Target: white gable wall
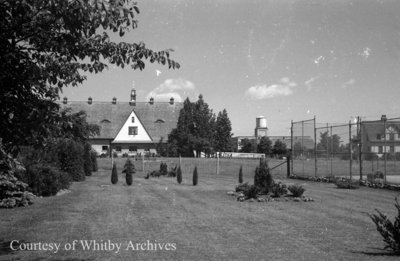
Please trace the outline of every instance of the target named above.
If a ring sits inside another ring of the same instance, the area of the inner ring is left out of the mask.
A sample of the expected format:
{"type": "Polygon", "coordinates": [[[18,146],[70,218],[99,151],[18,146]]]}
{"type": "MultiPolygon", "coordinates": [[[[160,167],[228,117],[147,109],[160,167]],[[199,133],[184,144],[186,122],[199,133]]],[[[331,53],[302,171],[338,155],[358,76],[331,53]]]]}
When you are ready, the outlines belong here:
{"type": "Polygon", "coordinates": [[[133,142],[131,143],[140,142],[151,142],[152,140],[144,127],[137,116],[136,115],[134,111],[132,111],[130,115],[127,119],[123,126],[115,138],[113,142],[133,142]],[[137,135],[129,135],[129,127],[137,127],[137,135]],[[132,122],[132,117],[134,117],[134,122],[132,122]]]}

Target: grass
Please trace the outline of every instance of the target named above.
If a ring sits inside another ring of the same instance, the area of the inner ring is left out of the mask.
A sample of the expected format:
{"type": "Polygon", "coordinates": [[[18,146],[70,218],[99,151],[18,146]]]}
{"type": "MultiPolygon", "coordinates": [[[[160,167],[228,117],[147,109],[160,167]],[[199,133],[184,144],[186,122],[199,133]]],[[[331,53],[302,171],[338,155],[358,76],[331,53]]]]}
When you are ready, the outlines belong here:
{"type": "MultiPolygon", "coordinates": [[[[285,179],[286,173],[277,169],[273,173],[274,177],[288,184],[299,184],[306,188],[305,195],[313,198],[316,202],[271,202],[265,203],[237,202],[235,198],[226,194],[237,185],[237,177],[240,165],[243,165],[244,182],[252,183],[256,161],[243,160],[231,161],[230,165],[221,161],[221,170],[219,175],[215,174],[214,161],[210,160],[187,159],[183,160],[183,183],[178,185],[175,178],[160,177],[146,180],[142,177],[154,166],[153,170],[159,169],[159,162],[145,163],[145,172],[135,163],[138,172],[134,175],[133,186],[127,186],[121,173],[119,184],[110,185],[111,165],[110,159],[100,159],[98,172],[83,182],[73,183],[70,193],[59,196],[38,199],[34,205],[25,208],[1,209],[0,230],[0,260],[203,260],[304,260],[393,260],[397,258],[381,250],[384,245],[367,213],[373,213],[375,208],[382,210],[391,218],[395,215],[393,200],[398,193],[393,191],[377,190],[362,187],[357,190],[349,190],[337,189],[334,184],[307,182],[299,182],[285,179]],[[80,247],[73,251],[62,250],[57,253],[42,251],[8,251],[7,247],[12,239],[27,242],[56,242],[62,245],[83,239],[119,243],[125,248],[129,242],[173,243],[177,245],[175,251],[135,251],[122,249],[118,254],[112,251],[83,251],[80,247]],[[198,166],[199,184],[194,187],[191,181],[194,163],[198,166]]],[[[120,174],[125,160],[117,159],[117,166],[120,174]]],[[[168,164],[177,159],[164,159],[168,164]]]]}

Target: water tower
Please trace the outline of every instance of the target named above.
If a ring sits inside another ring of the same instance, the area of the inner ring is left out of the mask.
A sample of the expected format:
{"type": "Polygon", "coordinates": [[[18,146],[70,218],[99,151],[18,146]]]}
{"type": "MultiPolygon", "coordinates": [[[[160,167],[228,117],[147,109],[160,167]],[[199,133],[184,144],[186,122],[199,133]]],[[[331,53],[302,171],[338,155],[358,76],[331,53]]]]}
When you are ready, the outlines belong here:
{"type": "Polygon", "coordinates": [[[262,137],[267,136],[268,133],[267,122],[266,118],[263,116],[258,116],[257,118],[256,116],[256,120],[255,137],[258,139],[262,137]]]}

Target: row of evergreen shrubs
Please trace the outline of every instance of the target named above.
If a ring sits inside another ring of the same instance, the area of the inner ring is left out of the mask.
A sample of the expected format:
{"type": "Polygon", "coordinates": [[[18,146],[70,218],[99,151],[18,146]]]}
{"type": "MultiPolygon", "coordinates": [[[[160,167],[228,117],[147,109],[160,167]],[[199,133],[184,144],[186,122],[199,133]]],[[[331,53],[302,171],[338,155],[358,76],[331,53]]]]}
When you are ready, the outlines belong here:
{"type": "MultiPolygon", "coordinates": [[[[125,173],[126,177],[126,184],[129,186],[131,186],[133,182],[133,177],[132,175],[137,172],[136,171],[134,164],[129,160],[129,157],[124,165],[124,168],[122,172],[123,173],[125,173]]],[[[113,184],[117,184],[118,182],[118,173],[117,168],[115,162],[113,162],[112,172],[111,177],[111,183],[113,184]]]]}
{"type": "Polygon", "coordinates": [[[16,173],[18,179],[28,184],[29,190],[38,196],[48,196],[55,195],[60,189],[68,189],[72,181],[84,181],[86,176],[90,176],[98,170],[97,159],[97,153],[91,149],[90,143],[81,143],[72,139],[62,139],[45,151],[38,151],[31,148],[24,151],[20,157],[25,169],[16,173]]]}

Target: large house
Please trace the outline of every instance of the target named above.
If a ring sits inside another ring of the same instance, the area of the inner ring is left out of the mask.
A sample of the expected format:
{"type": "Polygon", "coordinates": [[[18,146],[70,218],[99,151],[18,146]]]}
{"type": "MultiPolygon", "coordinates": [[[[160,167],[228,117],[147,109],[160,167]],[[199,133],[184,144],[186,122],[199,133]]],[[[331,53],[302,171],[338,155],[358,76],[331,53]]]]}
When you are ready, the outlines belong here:
{"type": "Polygon", "coordinates": [[[169,134],[173,128],[176,128],[180,110],[183,108],[183,103],[174,101],[172,97],[169,102],[155,102],[153,98],[146,102],[136,102],[136,97],[135,90],[132,88],[130,102],[117,102],[115,97],[109,102],[94,102],[90,96],[87,101],[69,101],[65,97],[62,103],[62,107],[67,108],[71,108],[75,112],[83,110],[87,113],[87,122],[100,125],[100,134],[90,140],[93,148],[99,155],[110,155],[111,151],[115,152],[120,156],[127,154],[131,156],[148,153],[153,154],[157,153],[155,148],[161,139],[166,142],[169,134]]]}
{"type": "Polygon", "coordinates": [[[369,152],[379,154],[383,154],[384,152],[391,153],[400,153],[400,121],[385,121],[366,121],[362,122],[362,144],[363,152],[369,152]]]}

